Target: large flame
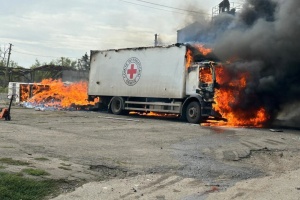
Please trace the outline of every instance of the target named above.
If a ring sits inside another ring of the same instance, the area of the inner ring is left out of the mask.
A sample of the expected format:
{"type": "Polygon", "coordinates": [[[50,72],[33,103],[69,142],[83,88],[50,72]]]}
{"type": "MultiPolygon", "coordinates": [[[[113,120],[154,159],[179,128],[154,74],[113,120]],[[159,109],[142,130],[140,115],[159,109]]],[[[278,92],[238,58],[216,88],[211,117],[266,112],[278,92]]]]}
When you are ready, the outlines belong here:
{"type": "Polygon", "coordinates": [[[65,83],[60,80],[45,79],[40,83],[34,85],[33,97],[28,100],[28,102],[38,104],[42,104],[47,107],[52,106],[64,108],[72,107],[73,106],[78,106],[93,105],[97,102],[91,102],[87,101],[87,91],[88,83],[84,81],[77,82],[73,83],[65,83]]]}
{"type": "Polygon", "coordinates": [[[265,109],[263,108],[242,108],[241,106],[243,99],[242,95],[247,85],[247,81],[250,77],[249,73],[245,72],[240,72],[237,77],[233,81],[228,71],[224,67],[220,67],[216,69],[216,75],[217,83],[220,84],[220,88],[216,90],[215,95],[215,100],[216,104],[213,105],[214,110],[220,113],[223,118],[227,119],[227,122],[214,122],[214,125],[233,126],[241,126],[262,127],[269,118],[265,109]]]}
{"type": "MultiPolygon", "coordinates": [[[[247,85],[247,81],[251,78],[249,72],[240,72],[234,79],[227,69],[222,66],[216,67],[216,80],[220,87],[220,88],[215,90],[215,103],[212,108],[218,113],[228,121],[226,122],[218,121],[209,119],[210,125],[235,126],[246,126],[259,127],[263,126],[265,122],[269,119],[267,112],[264,108],[242,108],[242,104],[245,99],[243,99],[243,93],[245,90],[247,85]]],[[[204,44],[193,44],[191,49],[193,50],[188,49],[186,55],[186,68],[188,68],[193,61],[194,63],[194,57],[200,54],[204,56],[204,57],[211,53],[212,53],[212,49],[204,47],[204,44]]],[[[200,71],[201,73],[199,78],[204,82],[212,82],[211,75],[209,69],[205,69],[200,71]]],[[[234,62],[238,58],[234,57],[230,62],[234,62]]],[[[205,122],[201,125],[207,125],[205,122]]]]}

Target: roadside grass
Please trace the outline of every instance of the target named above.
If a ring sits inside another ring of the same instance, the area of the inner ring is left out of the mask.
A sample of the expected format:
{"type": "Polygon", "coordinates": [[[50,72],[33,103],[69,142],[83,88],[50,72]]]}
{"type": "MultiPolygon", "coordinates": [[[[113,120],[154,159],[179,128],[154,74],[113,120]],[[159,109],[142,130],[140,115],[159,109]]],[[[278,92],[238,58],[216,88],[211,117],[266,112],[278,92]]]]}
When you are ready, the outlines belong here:
{"type": "Polygon", "coordinates": [[[11,158],[0,158],[0,163],[2,163],[10,165],[25,166],[31,164],[28,162],[21,161],[19,160],[15,160],[11,158]]]}
{"type": "Polygon", "coordinates": [[[6,173],[4,172],[0,172],[0,199],[3,200],[38,200],[43,199],[47,196],[55,192],[58,188],[58,184],[53,180],[36,180],[28,178],[22,177],[21,173],[15,174],[6,173]]]}
{"type": "Polygon", "coordinates": [[[50,175],[49,173],[45,171],[40,169],[26,168],[27,169],[23,169],[22,172],[23,172],[30,175],[35,176],[45,176],[50,175]]]}

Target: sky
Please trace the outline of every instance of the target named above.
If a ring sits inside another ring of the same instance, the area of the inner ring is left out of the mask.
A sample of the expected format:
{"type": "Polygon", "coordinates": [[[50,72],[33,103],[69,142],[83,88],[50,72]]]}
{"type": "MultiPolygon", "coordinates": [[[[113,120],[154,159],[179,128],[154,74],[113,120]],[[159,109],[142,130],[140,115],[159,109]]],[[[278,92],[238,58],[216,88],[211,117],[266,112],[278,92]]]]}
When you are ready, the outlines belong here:
{"type": "Polygon", "coordinates": [[[20,66],[27,68],[34,64],[36,59],[43,63],[58,59],[62,57],[67,57],[73,60],[80,59],[85,53],[89,54],[90,50],[104,50],[109,49],[151,46],[154,46],[154,35],[158,34],[159,39],[163,45],[167,45],[176,43],[176,35],[178,30],[193,22],[196,18],[205,18],[209,19],[211,17],[212,7],[216,6],[221,0],[114,0],[50,0],[11,0],[1,2],[0,11],[0,19],[1,23],[0,34],[0,47],[2,51],[7,50],[10,42],[13,45],[10,59],[15,62],[20,66]]]}

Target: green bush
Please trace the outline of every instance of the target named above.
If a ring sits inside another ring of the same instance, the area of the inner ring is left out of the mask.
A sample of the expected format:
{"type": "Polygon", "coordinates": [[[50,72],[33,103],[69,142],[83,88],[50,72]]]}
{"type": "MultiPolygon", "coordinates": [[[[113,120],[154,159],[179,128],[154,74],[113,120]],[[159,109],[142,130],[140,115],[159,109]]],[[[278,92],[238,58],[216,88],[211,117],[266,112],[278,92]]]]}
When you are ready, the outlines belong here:
{"type": "Polygon", "coordinates": [[[8,93],[8,87],[1,87],[0,85],[0,93],[8,93]]]}

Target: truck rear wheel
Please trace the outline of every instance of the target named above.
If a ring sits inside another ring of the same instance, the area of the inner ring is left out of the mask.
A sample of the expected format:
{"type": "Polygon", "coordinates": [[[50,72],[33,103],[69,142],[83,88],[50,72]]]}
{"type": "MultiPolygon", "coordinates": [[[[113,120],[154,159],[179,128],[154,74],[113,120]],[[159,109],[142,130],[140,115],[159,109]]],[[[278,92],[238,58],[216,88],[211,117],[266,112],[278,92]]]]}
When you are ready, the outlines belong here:
{"type": "Polygon", "coordinates": [[[200,103],[195,101],[193,101],[189,103],[186,110],[186,117],[188,121],[188,122],[196,124],[199,124],[201,120],[201,114],[200,103]]]}
{"type": "Polygon", "coordinates": [[[122,114],[124,102],[122,98],[120,97],[114,97],[111,102],[111,107],[110,105],[112,113],[118,115],[122,114]]]}

